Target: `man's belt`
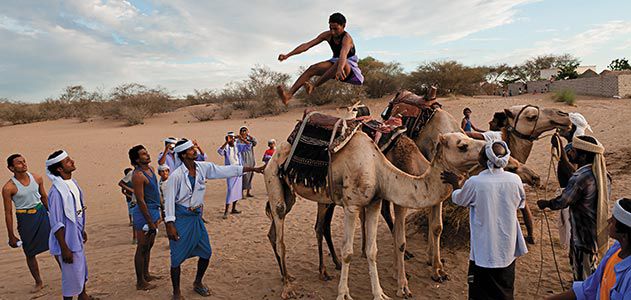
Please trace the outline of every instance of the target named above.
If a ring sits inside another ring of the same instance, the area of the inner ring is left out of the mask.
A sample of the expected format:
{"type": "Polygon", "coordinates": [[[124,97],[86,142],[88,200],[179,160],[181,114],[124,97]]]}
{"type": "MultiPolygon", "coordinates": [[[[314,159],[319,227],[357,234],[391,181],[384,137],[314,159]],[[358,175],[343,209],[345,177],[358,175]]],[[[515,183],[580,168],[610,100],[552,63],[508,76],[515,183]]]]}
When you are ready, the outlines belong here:
{"type": "Polygon", "coordinates": [[[35,207],[28,209],[16,209],[16,214],[33,214],[37,213],[38,209],[39,209],[44,206],[42,205],[44,204],[40,203],[35,206],[35,207]]]}

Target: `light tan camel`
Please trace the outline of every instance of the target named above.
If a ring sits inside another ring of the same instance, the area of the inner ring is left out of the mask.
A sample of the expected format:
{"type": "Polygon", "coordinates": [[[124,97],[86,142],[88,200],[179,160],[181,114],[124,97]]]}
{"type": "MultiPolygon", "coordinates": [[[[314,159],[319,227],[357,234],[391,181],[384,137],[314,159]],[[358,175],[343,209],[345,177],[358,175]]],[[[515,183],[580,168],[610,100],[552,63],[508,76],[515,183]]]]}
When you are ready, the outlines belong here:
{"type": "MultiPolygon", "coordinates": [[[[393,234],[394,238],[404,241],[394,245],[394,277],[397,281],[397,297],[412,296],[408,287],[404,264],[405,250],[406,246],[405,235],[405,218],[408,209],[394,205],[394,220],[401,221],[394,224],[391,214],[389,201],[383,201],[381,213],[393,234]]],[[[411,175],[423,175],[430,167],[430,162],[426,160],[414,142],[406,136],[401,136],[385,154],[386,158],[397,168],[411,175]]],[[[334,205],[318,204],[318,215],[315,228],[318,241],[320,279],[325,280],[333,279],[327,273],[323,262],[322,237],[326,238],[333,263],[341,266],[335,252],[331,239],[330,228],[334,205]]],[[[428,247],[430,260],[435,267],[431,276],[434,280],[439,281],[446,279],[446,273],[441,269],[442,265],[438,263],[440,259],[440,234],[442,230],[442,220],[440,216],[441,210],[433,210],[429,217],[430,231],[428,235],[433,237],[428,240],[434,247],[428,247]],[[433,248],[438,250],[433,252],[433,248]]],[[[525,183],[538,186],[539,178],[536,173],[514,159],[511,159],[506,169],[518,174],[523,178],[525,183]]],[[[461,139],[467,143],[459,142],[467,146],[474,144],[473,149],[480,149],[485,145],[485,141],[471,140],[463,134],[453,134],[460,135],[461,139]]],[[[477,160],[468,162],[463,165],[454,165],[455,168],[464,173],[471,169],[471,166],[477,164],[477,160]]],[[[449,189],[447,185],[441,185],[435,192],[441,194],[446,194],[440,189],[449,189]]],[[[362,236],[362,243],[366,238],[362,236]]],[[[446,197],[443,201],[450,198],[446,197]]],[[[364,250],[364,244],[361,249],[364,250]]]]}
{"type": "MultiPolygon", "coordinates": [[[[342,251],[342,269],[338,289],[338,300],[351,299],[348,287],[348,275],[351,257],[353,252],[353,240],[356,218],[363,207],[366,211],[367,258],[374,299],[391,299],[384,294],[380,284],[376,264],[376,231],[381,203],[377,198],[382,198],[403,207],[418,208],[433,206],[439,203],[451,193],[450,189],[442,189],[443,184],[439,175],[443,170],[458,171],[452,166],[474,161],[478,156],[480,148],[476,149],[472,140],[456,134],[440,136],[435,157],[429,170],[421,176],[411,176],[399,170],[390,163],[366,134],[358,131],[343,149],[332,155],[331,163],[332,177],[332,198],[324,192],[317,192],[300,184],[292,184],[280,178],[278,172],[281,165],[287,158],[290,148],[289,144],[283,143],[268,165],[264,173],[265,181],[269,199],[267,210],[272,222],[268,235],[280,267],[283,283],[282,297],[286,298],[291,295],[290,282],[292,278],[288,273],[285,262],[284,227],[284,219],[294,202],[296,194],[306,199],[325,204],[333,203],[344,207],[344,243],[342,251]],[[445,194],[437,193],[436,190],[443,190],[445,194]]],[[[396,244],[401,244],[404,239],[397,239],[396,244]]]]}

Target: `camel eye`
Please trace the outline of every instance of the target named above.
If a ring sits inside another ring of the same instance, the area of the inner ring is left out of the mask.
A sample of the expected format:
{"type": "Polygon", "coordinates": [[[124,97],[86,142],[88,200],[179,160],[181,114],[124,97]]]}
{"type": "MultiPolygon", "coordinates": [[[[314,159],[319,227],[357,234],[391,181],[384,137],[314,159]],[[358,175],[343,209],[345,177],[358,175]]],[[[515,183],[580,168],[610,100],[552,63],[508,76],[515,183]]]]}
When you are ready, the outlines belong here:
{"type": "Polygon", "coordinates": [[[459,145],[458,148],[461,152],[466,152],[468,148],[468,144],[461,144],[463,145],[459,145]]]}
{"type": "Polygon", "coordinates": [[[527,120],[533,122],[531,121],[535,121],[537,118],[537,116],[530,116],[526,117],[527,120]]]}

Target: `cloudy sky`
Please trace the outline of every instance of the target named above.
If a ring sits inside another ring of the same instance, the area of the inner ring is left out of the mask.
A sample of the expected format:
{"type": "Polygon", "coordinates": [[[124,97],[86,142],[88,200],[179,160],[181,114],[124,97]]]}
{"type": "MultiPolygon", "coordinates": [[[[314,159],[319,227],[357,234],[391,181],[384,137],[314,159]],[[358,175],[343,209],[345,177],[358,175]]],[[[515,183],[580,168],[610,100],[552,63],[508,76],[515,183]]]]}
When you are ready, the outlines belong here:
{"type": "Polygon", "coordinates": [[[293,1],[115,0],[53,0],[49,1],[1,0],[0,8],[0,98],[24,101],[38,101],[59,95],[66,85],[82,85],[90,89],[107,90],[122,83],[137,82],[153,87],[161,86],[178,95],[184,95],[196,89],[222,88],[227,82],[243,79],[254,65],[258,64],[295,75],[299,67],[330,58],[330,49],[324,44],[282,63],[276,60],[278,54],[288,52],[300,43],[309,40],[328,28],[327,19],[332,12],[339,11],[347,16],[347,30],[354,37],[359,57],[372,56],[383,61],[398,61],[409,71],[420,63],[433,60],[454,59],[470,65],[505,63],[516,64],[533,55],[570,53],[580,58],[584,65],[596,65],[600,71],[614,58],[626,57],[631,59],[631,1],[625,0],[452,0],[408,0],[293,1]]]}

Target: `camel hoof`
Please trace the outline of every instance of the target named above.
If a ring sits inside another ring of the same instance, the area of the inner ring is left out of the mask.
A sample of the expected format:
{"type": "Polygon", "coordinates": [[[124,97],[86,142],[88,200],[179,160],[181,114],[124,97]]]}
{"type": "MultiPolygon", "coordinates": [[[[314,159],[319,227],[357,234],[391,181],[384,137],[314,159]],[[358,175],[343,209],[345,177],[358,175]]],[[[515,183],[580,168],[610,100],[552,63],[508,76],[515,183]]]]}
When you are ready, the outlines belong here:
{"type": "Polygon", "coordinates": [[[335,278],[333,277],[335,276],[331,276],[329,275],[325,272],[323,273],[321,273],[319,277],[321,279],[319,280],[325,281],[329,281],[335,278]]]}
{"type": "Polygon", "coordinates": [[[292,287],[288,286],[284,286],[282,291],[281,294],[281,299],[285,300],[289,299],[297,297],[296,296],[296,294],[292,287]]]}
{"type": "Polygon", "coordinates": [[[392,300],[392,298],[391,298],[384,293],[382,292],[379,294],[374,296],[373,300],[392,300]]]}
{"type": "Polygon", "coordinates": [[[295,281],[296,279],[297,278],[291,275],[287,274],[287,276],[286,276],[288,281],[291,282],[295,281]]]}
{"type": "Polygon", "coordinates": [[[414,255],[406,250],[404,256],[404,260],[410,260],[415,257],[414,255]]]}
{"type": "Polygon", "coordinates": [[[338,294],[337,298],[335,299],[338,300],[352,300],[354,299],[350,296],[350,292],[346,291],[348,292],[341,293],[343,294],[338,294]]]}
{"type": "Polygon", "coordinates": [[[397,297],[406,299],[411,298],[412,298],[412,294],[408,287],[406,285],[405,287],[399,288],[396,293],[397,297]]]}
{"type": "Polygon", "coordinates": [[[442,271],[439,271],[439,274],[435,274],[431,276],[432,280],[433,280],[436,282],[442,283],[446,281],[450,280],[449,275],[442,271]]]}

